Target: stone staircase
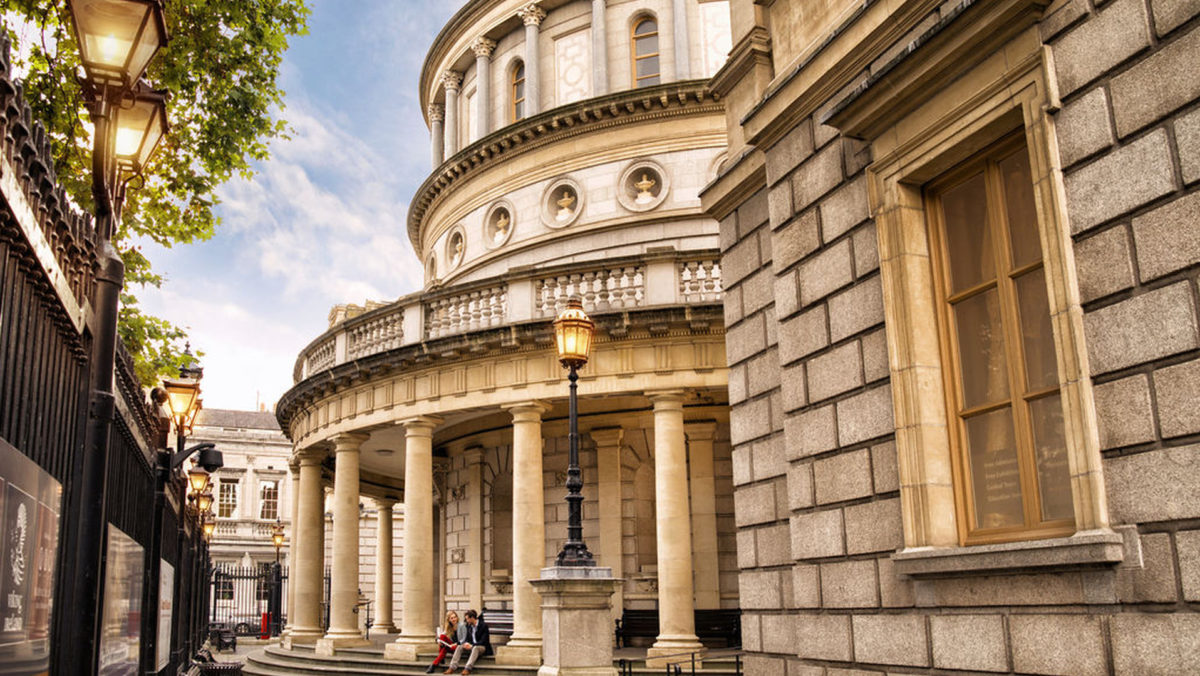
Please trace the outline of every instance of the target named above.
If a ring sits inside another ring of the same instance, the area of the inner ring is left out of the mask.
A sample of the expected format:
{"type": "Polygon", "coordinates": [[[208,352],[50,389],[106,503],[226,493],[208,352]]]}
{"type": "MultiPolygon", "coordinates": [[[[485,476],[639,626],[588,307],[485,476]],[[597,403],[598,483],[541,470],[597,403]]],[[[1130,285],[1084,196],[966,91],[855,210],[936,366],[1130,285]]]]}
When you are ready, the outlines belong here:
{"type": "MultiPolygon", "coordinates": [[[[334,657],[316,656],[311,646],[297,646],[292,650],[286,650],[275,644],[247,654],[242,672],[248,676],[283,676],[287,675],[322,676],[410,676],[423,675],[432,657],[425,661],[415,662],[383,660],[381,648],[371,647],[339,650],[334,657]]],[[[493,658],[487,657],[477,661],[474,672],[480,676],[535,676],[539,668],[531,666],[497,666],[493,658]]],[[[628,663],[624,674],[640,676],[662,675],[668,673],[665,668],[650,669],[645,666],[644,650],[618,650],[613,664],[620,669],[617,660],[622,658],[628,663]]],[[[723,656],[705,662],[695,673],[710,676],[738,676],[740,672],[735,658],[723,656]]],[[[690,666],[685,664],[681,673],[691,674],[690,666]]],[[[440,675],[444,669],[440,668],[434,672],[440,675]]]]}

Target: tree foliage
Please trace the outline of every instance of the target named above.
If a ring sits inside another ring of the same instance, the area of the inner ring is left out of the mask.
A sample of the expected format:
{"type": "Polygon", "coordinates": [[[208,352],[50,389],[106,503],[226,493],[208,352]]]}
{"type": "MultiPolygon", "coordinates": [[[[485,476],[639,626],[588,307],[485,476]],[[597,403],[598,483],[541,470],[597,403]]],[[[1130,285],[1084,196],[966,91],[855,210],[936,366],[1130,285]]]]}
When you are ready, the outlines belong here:
{"type": "MultiPolygon", "coordinates": [[[[306,33],[307,8],[305,0],[170,0],[165,7],[170,41],[151,64],[146,77],[154,87],[168,90],[168,117],[171,129],[138,183],[127,192],[122,220],[113,240],[126,263],[126,292],[122,296],[120,335],[134,355],[142,382],[153,383],[159,374],[175,370],[181,362],[182,329],[139,310],[133,288],[161,284],[163,280],[133,243],[144,238],[167,247],[210,239],[219,223],[217,187],[235,175],[252,175],[252,162],[267,159],[269,140],[286,133],[286,124],[279,116],[284,94],[277,84],[282,58],[290,37],[306,33]]],[[[83,209],[91,211],[91,138],[79,80],[79,57],[65,1],[57,0],[0,0],[9,37],[14,41],[13,60],[18,73],[23,73],[26,97],[52,137],[57,175],[73,200],[83,209]]]]}

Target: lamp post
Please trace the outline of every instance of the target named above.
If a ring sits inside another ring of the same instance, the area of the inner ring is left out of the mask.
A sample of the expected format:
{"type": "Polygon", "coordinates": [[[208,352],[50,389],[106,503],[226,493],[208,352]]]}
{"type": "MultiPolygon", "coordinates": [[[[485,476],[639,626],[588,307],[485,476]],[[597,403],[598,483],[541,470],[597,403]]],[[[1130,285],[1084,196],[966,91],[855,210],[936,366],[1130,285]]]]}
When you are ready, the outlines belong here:
{"type": "Polygon", "coordinates": [[[595,325],[583,310],[582,301],[573,295],[553,323],[559,361],[568,370],[569,390],[569,454],[566,486],[568,490],[566,498],[568,505],[568,537],[556,560],[557,566],[595,566],[595,562],[582,538],[582,523],[581,512],[583,497],[581,491],[583,484],[578,454],[577,371],[587,363],[595,325]]]}
{"type": "Polygon", "coordinates": [[[268,601],[268,611],[270,615],[270,631],[272,636],[279,636],[282,625],[282,578],[280,560],[281,549],[285,540],[285,529],[278,515],[276,521],[272,527],[271,534],[276,556],[274,564],[271,569],[271,595],[268,601]]]}
{"type": "Polygon", "coordinates": [[[123,263],[111,243],[128,181],[140,173],[167,128],[163,96],[138,83],[156,52],[167,43],[166,25],[160,0],[67,0],[85,75],[84,90],[93,126],[92,187],[99,255],[94,302],[95,314],[91,324],[92,348],[89,389],[89,416],[85,437],[85,450],[78,483],[78,509],[71,593],[67,598],[71,610],[64,625],[65,643],[75,647],[75,657],[58,666],[62,673],[91,674],[97,665],[103,583],[100,578],[105,539],[105,491],[111,422],[115,408],[112,388],[119,296],[123,283],[123,263]]]}

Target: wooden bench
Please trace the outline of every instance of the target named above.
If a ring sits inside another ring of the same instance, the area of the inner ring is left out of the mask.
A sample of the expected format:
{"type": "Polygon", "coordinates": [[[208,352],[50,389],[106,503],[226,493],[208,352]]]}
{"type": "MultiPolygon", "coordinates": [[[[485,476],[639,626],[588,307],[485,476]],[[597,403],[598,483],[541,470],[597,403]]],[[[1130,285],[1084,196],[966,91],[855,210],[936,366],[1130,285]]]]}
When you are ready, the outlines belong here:
{"type": "MultiPolygon", "coordinates": [[[[696,609],[694,617],[696,633],[699,639],[722,640],[726,647],[741,646],[740,621],[740,608],[729,609],[696,609]]],[[[616,623],[615,638],[617,647],[628,647],[630,638],[645,638],[654,639],[659,633],[659,614],[657,610],[648,610],[626,609],[616,623]]]]}
{"type": "Polygon", "coordinates": [[[653,639],[658,636],[659,626],[659,614],[657,610],[624,609],[620,619],[615,620],[615,639],[617,647],[628,647],[630,638],[648,638],[653,639]]]}
{"type": "Polygon", "coordinates": [[[716,639],[724,641],[724,647],[733,647],[741,645],[740,608],[726,608],[722,609],[695,609],[695,630],[699,639],[716,639]]]}
{"type": "Polygon", "coordinates": [[[502,645],[512,636],[514,629],[514,616],[512,610],[494,609],[486,609],[481,612],[481,617],[484,621],[489,629],[490,635],[494,637],[503,637],[503,641],[498,642],[493,640],[493,644],[502,645]]]}

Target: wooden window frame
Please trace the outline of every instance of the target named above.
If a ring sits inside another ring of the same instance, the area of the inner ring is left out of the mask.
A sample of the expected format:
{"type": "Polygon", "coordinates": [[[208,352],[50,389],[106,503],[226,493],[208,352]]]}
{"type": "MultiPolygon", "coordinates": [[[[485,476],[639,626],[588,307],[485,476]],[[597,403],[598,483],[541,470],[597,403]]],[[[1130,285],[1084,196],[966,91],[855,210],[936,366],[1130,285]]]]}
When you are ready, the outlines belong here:
{"type": "MultiPolygon", "coordinates": [[[[954,474],[959,542],[965,545],[986,544],[1067,536],[1075,531],[1074,519],[1043,520],[1033,426],[1028,409],[1033,401],[1061,395],[1062,384],[1056,380],[1053,385],[1031,390],[1027,381],[1024,342],[1021,333],[1021,308],[1016,289],[1016,278],[1039,271],[1044,279],[1046,268],[1045,252],[1034,262],[1015,265],[1011,244],[1011,230],[1002,199],[1003,191],[997,163],[1018,153],[1028,153],[1023,134],[1013,134],[979,152],[924,187],[939,334],[943,364],[952,469],[954,474]],[[969,465],[965,418],[1008,409],[1012,417],[1022,500],[1023,524],[992,529],[976,525],[974,482],[969,465]],[[961,385],[962,357],[959,351],[959,338],[951,309],[953,303],[979,296],[995,288],[1001,316],[1008,394],[1005,399],[966,408],[961,385]],[[992,255],[995,267],[992,279],[961,289],[950,288],[949,247],[940,196],[982,172],[984,177],[992,255]]],[[[1069,482],[1060,488],[1070,491],[1069,482]]]]}
{"type": "Polygon", "coordinates": [[[643,86],[653,86],[661,83],[662,73],[661,44],[661,35],[657,18],[649,15],[644,15],[635,19],[630,26],[629,32],[630,38],[631,74],[632,89],[642,88],[640,81],[658,77],[659,82],[648,84],[643,86]],[[650,54],[639,55],[637,49],[637,39],[651,36],[659,37],[659,50],[650,54]],[[639,77],[637,70],[639,61],[652,58],[657,60],[658,68],[654,74],[639,77]],[[637,28],[647,21],[654,22],[654,32],[642,35],[637,34],[637,28]]]}
{"type": "Polygon", "coordinates": [[[524,73],[525,65],[522,60],[516,60],[509,70],[510,116],[511,122],[515,123],[525,117],[524,112],[524,106],[522,106],[522,113],[518,116],[517,105],[526,103],[526,98],[524,94],[525,89],[522,86],[522,95],[518,98],[517,93],[517,85],[525,85],[526,81],[524,73]],[[518,72],[522,73],[518,79],[518,72]]]}

